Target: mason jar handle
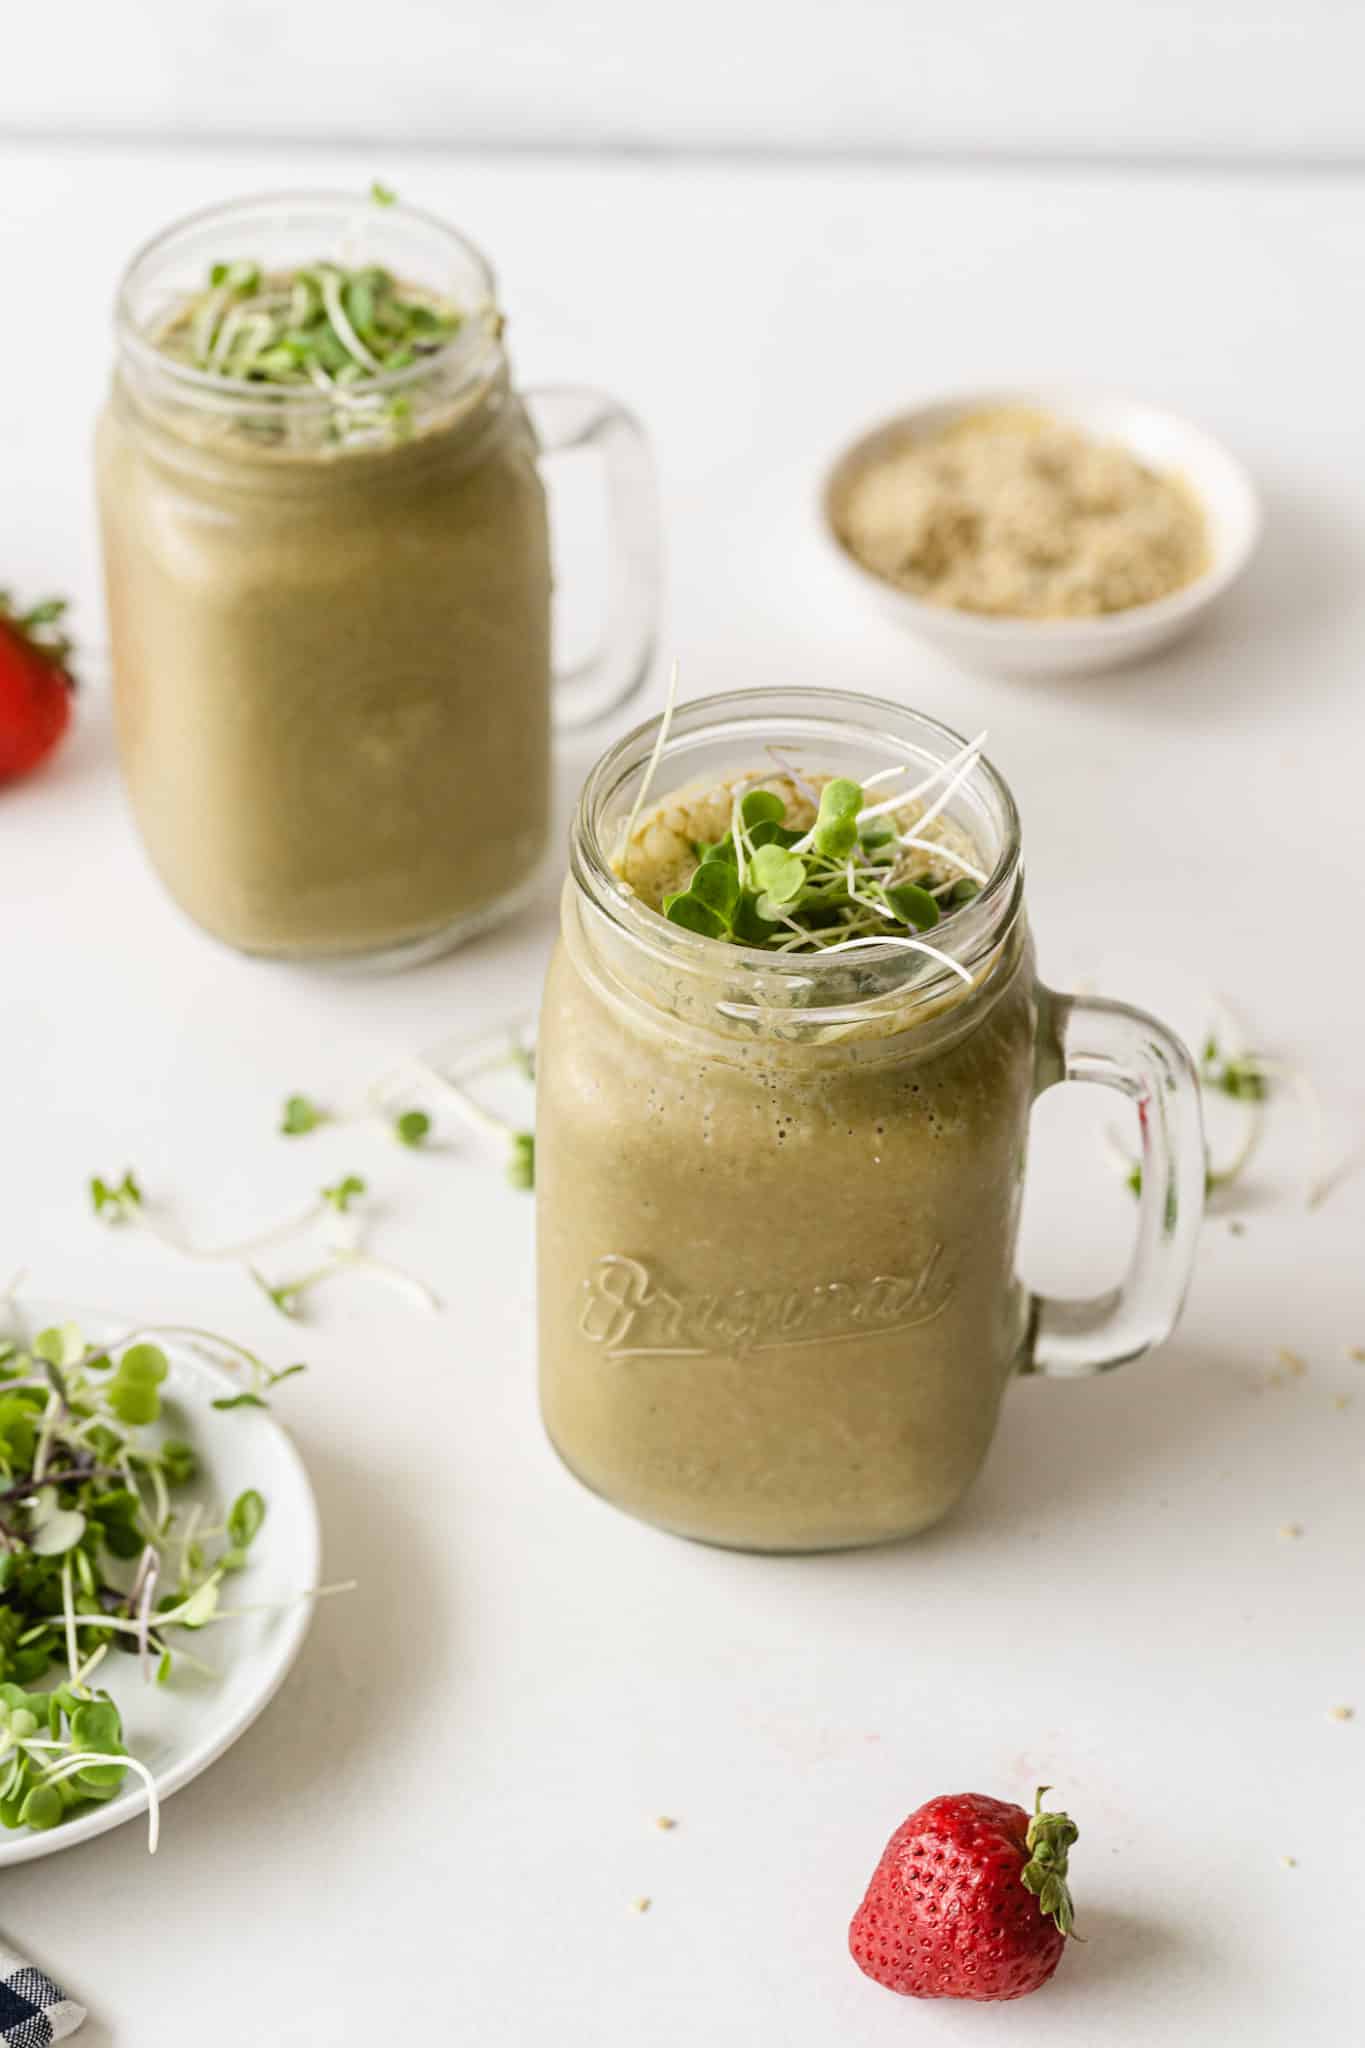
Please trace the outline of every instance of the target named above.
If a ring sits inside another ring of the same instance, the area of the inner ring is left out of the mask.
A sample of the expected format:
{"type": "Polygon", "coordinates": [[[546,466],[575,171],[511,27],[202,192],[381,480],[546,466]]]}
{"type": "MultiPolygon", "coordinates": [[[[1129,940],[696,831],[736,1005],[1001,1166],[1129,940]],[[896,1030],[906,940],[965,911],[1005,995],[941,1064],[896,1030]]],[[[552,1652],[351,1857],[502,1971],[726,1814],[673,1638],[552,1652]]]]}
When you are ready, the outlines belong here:
{"type": "Polygon", "coordinates": [[[580,387],[541,387],[525,394],[542,450],[547,456],[590,447],[600,452],[605,474],[611,559],[606,622],[600,646],[585,659],[555,673],[554,724],[561,731],[590,725],[630,698],[647,678],[654,656],[661,585],[661,532],[653,460],[644,428],[628,410],[603,393],[580,387]]]}
{"type": "Polygon", "coordinates": [[[1094,1082],[1119,1091],[1137,1104],[1141,1149],[1136,1236],[1128,1272],[1119,1287],[1085,1301],[1035,1297],[1031,1344],[1022,1370],[1063,1377],[1096,1375],[1138,1357],[1170,1335],[1176,1324],[1193,1267],[1204,1206],[1206,1158],[1199,1087],[1190,1055],[1180,1040],[1152,1016],[1126,1005],[1087,996],[1064,997],[1043,990],[1044,1024],[1061,1061],[1047,1085],[1063,1080],[1094,1082]]]}

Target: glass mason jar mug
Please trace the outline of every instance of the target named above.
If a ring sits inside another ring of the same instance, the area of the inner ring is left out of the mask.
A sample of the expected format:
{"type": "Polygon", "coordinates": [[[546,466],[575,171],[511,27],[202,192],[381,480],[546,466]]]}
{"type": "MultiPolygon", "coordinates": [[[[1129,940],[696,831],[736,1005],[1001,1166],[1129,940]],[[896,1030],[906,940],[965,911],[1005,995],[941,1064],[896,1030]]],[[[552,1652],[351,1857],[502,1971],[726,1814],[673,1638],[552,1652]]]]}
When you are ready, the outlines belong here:
{"type": "MultiPolygon", "coordinates": [[[[700,936],[666,920],[623,886],[612,866],[657,736],[657,720],[613,747],[588,779],[575,823],[559,944],[548,975],[538,1050],[537,1173],[541,1403],[548,1434],[567,1466],[591,1488],[634,1515],[680,1534],[738,1548],[799,1551],[858,1545],[913,1534],[944,1516],[971,1482],[991,1440],[1004,1387],[1015,1372],[1088,1375],[1136,1357],[1172,1331],[1190,1273],[1203,1204],[1204,1156],[1198,1088],[1187,1051],[1165,1026],[1123,1004],[1054,994],[1037,982],[1025,918],[1017,811],[1005,783],[979,758],[946,813],[971,836],[990,878],[977,897],[932,934],[965,974],[894,944],[829,955],[759,951],[700,936]],[[1144,1155],[1132,1269],[1118,1291],[1087,1303],[1035,1299],[1015,1274],[1015,1248],[1030,1109],[1039,1092],[1066,1078],[1102,1082],[1137,1101],[1144,1155]]],[[[855,778],[903,764],[918,780],[961,750],[955,734],[895,704],[840,693],[756,691],[692,702],[678,710],[656,770],[655,795],[786,769],[855,778]]]]}
{"type": "Polygon", "coordinates": [[[117,296],[115,377],[97,437],[97,467],[121,760],[136,819],[152,862],[175,899],[204,929],[244,951],[266,955],[404,958],[437,951],[506,914],[532,885],[547,840],[551,711],[551,562],[540,454],[592,445],[604,459],[614,561],[604,648],[561,680],[559,723],[581,725],[626,698],[644,677],[652,654],[657,585],[657,526],[650,458],[639,426],[609,398],[576,389],[517,396],[511,381],[491,270],[479,252],[446,225],[410,210],[335,196],[280,195],[222,206],[177,224],[133,258],[117,296]],[[345,384],[275,383],[221,375],[167,350],[167,333],[216,266],[250,258],[268,291],[328,257],[351,270],[373,265],[461,313],[457,330],[404,368],[345,384]]]}

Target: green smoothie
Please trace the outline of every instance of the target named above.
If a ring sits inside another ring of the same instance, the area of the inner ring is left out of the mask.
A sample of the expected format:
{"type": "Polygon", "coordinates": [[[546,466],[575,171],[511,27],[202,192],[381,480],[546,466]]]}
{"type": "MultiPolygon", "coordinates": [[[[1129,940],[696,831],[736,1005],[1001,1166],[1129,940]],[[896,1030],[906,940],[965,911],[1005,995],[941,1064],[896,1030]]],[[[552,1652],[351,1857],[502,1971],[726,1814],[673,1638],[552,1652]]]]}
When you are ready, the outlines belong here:
{"type": "MultiPolygon", "coordinates": [[[[537,1153],[542,1413],[554,1446],[584,1483],[637,1516],[684,1535],[749,1549],[811,1550],[867,1543],[923,1530],[953,1507],[976,1473],[993,1432],[1001,1393],[1025,1346],[1030,1306],[1013,1261],[1039,1022],[1028,937],[1017,919],[983,970],[953,982],[941,997],[803,1031],[799,1011],[764,1020],[728,999],[728,945],[704,943],[696,971],[634,966],[571,881],[565,893],[562,940],[549,973],[540,1037],[537,1153]]],[[[714,847],[753,777],[685,787],[646,808],[615,860],[623,887],[658,912],[696,872],[698,848],[714,847]]],[[[975,848],[955,826],[939,829],[943,852],[902,857],[943,903],[975,848]]],[[[782,776],[765,778],[794,834],[810,826],[826,775],[798,787],[782,776]]],[[[851,930],[862,891],[880,888],[870,864],[856,873],[851,930]]],[[[931,936],[951,948],[951,914],[931,936]]],[[[913,835],[914,811],[892,822],[913,835]]]]}
{"type": "Polygon", "coordinates": [[[286,956],[377,954],[476,926],[528,885],[545,847],[548,801],[551,576],[545,502],[532,429],[509,385],[495,320],[472,340],[460,312],[382,272],[325,267],[259,276],[252,266],[217,265],[214,282],[122,359],[98,435],[98,479],[121,757],[134,812],[152,862],[176,900],[204,929],[246,952],[286,956]]]}

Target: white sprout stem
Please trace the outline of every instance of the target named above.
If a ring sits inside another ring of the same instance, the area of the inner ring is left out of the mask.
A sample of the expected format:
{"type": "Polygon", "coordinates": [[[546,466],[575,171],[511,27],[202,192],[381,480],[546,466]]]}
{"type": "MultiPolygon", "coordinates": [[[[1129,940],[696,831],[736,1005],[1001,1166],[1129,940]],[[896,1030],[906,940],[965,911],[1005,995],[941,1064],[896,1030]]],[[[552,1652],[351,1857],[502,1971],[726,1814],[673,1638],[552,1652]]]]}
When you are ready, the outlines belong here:
{"type": "MultiPolygon", "coordinates": [[[[179,1577],[182,1583],[188,1581],[190,1574],[189,1553],[196,1540],[204,1512],[202,1504],[196,1502],[191,1506],[180,1541],[179,1577]]],[[[160,1628],[164,1623],[164,1618],[157,1623],[160,1628]]]]}
{"type": "Polygon", "coordinates": [[[134,1212],[134,1220],[153,1238],[185,1258],[198,1263],[240,1262],[254,1254],[298,1235],[314,1226],[326,1212],[326,1203],[314,1202],[305,1209],[276,1225],[236,1242],[219,1246],[197,1246],[167,1226],[158,1223],[140,1209],[134,1212]]]}
{"type": "Polygon", "coordinates": [[[676,658],[672,666],[666,699],[658,733],[631,811],[621,846],[620,858],[623,868],[628,860],[639,816],[651,788],[670,730],[675,707],[680,673],[679,664],[676,658]]]}
{"type": "Polygon", "coordinates": [[[159,1579],[159,1560],[155,1560],[148,1571],[138,1602],[136,1619],[139,1625],[138,1645],[141,1671],[144,1683],[151,1678],[150,1651],[150,1627],[151,1605],[159,1579]]]}
{"type": "Polygon", "coordinates": [[[226,312],[226,316],[218,327],[214,341],[208,357],[207,366],[210,370],[221,370],[230,352],[231,345],[241,324],[240,308],[234,307],[226,312]]]}
{"type": "Polygon", "coordinates": [[[155,1505],[154,1529],[159,1534],[167,1527],[171,1511],[169,1493],[163,1474],[155,1462],[148,1467],[149,1476],[153,1490],[155,1505]]]}
{"type": "Polygon", "coordinates": [[[415,1056],[409,1063],[411,1071],[440,1093],[471,1125],[499,1138],[511,1138],[514,1134],[513,1126],[475,1101],[463,1088],[420,1056],[415,1056]]]}
{"type": "Polygon", "coordinates": [[[72,1690],[88,1691],[89,1679],[109,1653],[110,1646],[107,1642],[97,1646],[81,1665],[72,1683],[72,1690]]]}
{"type": "Polygon", "coordinates": [[[1321,1205],[1339,1176],[1325,1170],[1323,1164],[1326,1148],[1325,1120],[1320,1095],[1307,1074],[1287,1062],[1263,1058],[1255,1054],[1242,1056],[1252,1058],[1260,1072],[1283,1083],[1297,1098],[1307,1118],[1309,1129],[1304,1195],[1305,1207],[1311,1210],[1321,1205]]]}
{"type": "Polygon", "coordinates": [[[776,745],[769,743],[765,749],[777,764],[782,773],[786,774],[801,794],[818,807],[819,793],[815,786],[805,778],[801,771],[790,762],[776,745]]]}
{"type": "Polygon", "coordinates": [[[159,1655],[173,1656],[177,1661],[185,1664],[203,1676],[213,1679],[219,1678],[222,1674],[216,1667],[191,1653],[180,1640],[173,1648],[154,1633],[149,1636],[149,1646],[159,1655]]]}
{"type": "MultiPolygon", "coordinates": [[[[328,1597],[355,1589],[358,1582],[353,1580],[304,1589],[286,1599],[257,1603],[234,1609],[217,1608],[202,1622],[184,1623],[183,1616],[202,1590],[202,1584],[174,1608],[156,1615],[156,1640],[170,1627],[188,1626],[197,1631],[222,1621],[257,1613],[283,1612],[305,1600],[328,1597]]],[[[115,1615],[76,1615],[73,1624],[78,1628],[93,1627],[136,1636],[139,1625],[136,1621],[115,1615]]],[[[221,1571],[210,1576],[221,1584],[221,1571]]]]}
{"type": "Polygon", "coordinates": [[[154,1778],[149,1768],[133,1756],[91,1751],[77,1751],[69,1756],[59,1765],[49,1767],[40,1774],[38,1783],[55,1785],[88,1768],[102,1766],[117,1766],[132,1770],[141,1778],[147,1789],[149,1830],[148,1853],[155,1854],[159,1838],[159,1799],[154,1778]]]}
{"type": "Polygon", "coordinates": [[[1216,1168],[1210,1161],[1207,1171],[1210,1190],[1234,1184],[1244,1174],[1259,1144],[1264,1129],[1264,1105],[1258,1101],[1242,1105],[1247,1111],[1243,1137],[1235,1153],[1225,1165],[1216,1168]]]}
{"type": "Polygon", "coordinates": [[[847,888],[851,900],[874,912],[880,918],[886,914],[886,907],[877,903],[874,899],[860,894],[856,886],[855,871],[851,857],[846,864],[847,888]]]}
{"type": "MultiPolygon", "coordinates": [[[[988,876],[972,863],[940,841],[925,839],[913,834],[898,835],[898,842],[901,846],[930,853],[952,864],[977,883],[983,885],[987,882],[988,876]]],[[[950,883],[939,886],[949,887],[950,883]]]]}
{"type": "MultiPolygon", "coordinates": [[[[948,799],[960,780],[971,771],[989,735],[988,729],[983,729],[977,736],[920,782],[875,806],[859,811],[857,822],[859,828],[872,819],[895,812],[936,786],[944,777],[958,771],[957,777],[946,792],[943,801],[948,799]]],[[[936,810],[919,821],[921,827],[933,815],[938,815],[936,810]]]]}
{"type": "Polygon", "coordinates": [[[921,952],[948,968],[968,986],[972,986],[972,975],[946,953],[922,940],[906,938],[894,934],[883,937],[857,937],[841,941],[821,950],[824,955],[874,947],[891,946],[921,952]]]}
{"type": "Polygon", "coordinates": [[[69,1554],[64,1558],[61,1570],[61,1585],[64,1623],[69,1679],[75,1685],[81,1661],[76,1631],[71,1559],[69,1554]]]}
{"type": "Polygon", "coordinates": [[[357,1590],[359,1582],[353,1579],[306,1589],[287,1601],[254,1603],[231,1609],[219,1609],[214,1616],[214,1620],[237,1619],[257,1614],[282,1611],[305,1600],[327,1598],[357,1590]]]}
{"type": "Polygon", "coordinates": [[[323,300],[332,325],[343,344],[356,361],[372,373],[380,373],[382,365],[365,345],[350,322],[343,305],[339,275],[329,268],[320,268],[319,272],[323,300]]]}
{"type": "MultiPolygon", "coordinates": [[[[527,1043],[527,1035],[534,1020],[525,1014],[494,1034],[482,1034],[473,1041],[445,1041],[429,1048],[418,1056],[427,1067],[440,1071],[448,1069],[450,1078],[460,1081],[473,1080],[511,1065],[519,1065],[533,1054],[533,1045],[527,1043]]],[[[381,1103],[410,1075],[413,1057],[410,1053],[400,1066],[386,1073],[369,1089],[368,1100],[371,1107],[381,1103]]]]}
{"type": "Polygon", "coordinates": [[[371,1272],[434,1313],[440,1312],[443,1305],[440,1297],[419,1277],[393,1263],[363,1250],[340,1248],[333,1254],[340,1267],[371,1272]]]}
{"type": "MultiPolygon", "coordinates": [[[[878,786],[908,772],[908,763],[897,763],[864,778],[861,785],[864,790],[878,786]]],[[[903,796],[896,801],[901,802],[905,800],[903,796]]]]}
{"type": "Polygon", "coordinates": [[[914,830],[921,834],[943,813],[954,796],[976,767],[980,758],[980,747],[984,742],[985,734],[974,750],[952,777],[933,804],[914,821],[914,830]]]}
{"type": "Polygon", "coordinates": [[[63,1403],[55,1388],[50,1390],[34,1454],[32,1478],[35,1488],[42,1484],[48,1456],[63,1403]]]}

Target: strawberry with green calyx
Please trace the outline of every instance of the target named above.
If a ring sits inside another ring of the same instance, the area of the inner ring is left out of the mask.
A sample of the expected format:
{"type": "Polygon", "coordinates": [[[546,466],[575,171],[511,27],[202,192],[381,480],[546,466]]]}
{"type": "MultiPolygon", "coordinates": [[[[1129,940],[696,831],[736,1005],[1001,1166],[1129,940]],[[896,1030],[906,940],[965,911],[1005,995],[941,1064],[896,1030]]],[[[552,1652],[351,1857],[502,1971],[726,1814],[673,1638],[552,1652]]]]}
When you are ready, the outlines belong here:
{"type": "Polygon", "coordinates": [[[72,644],[60,627],[67,601],[52,598],[18,613],[7,592],[0,591],[0,784],[27,774],[54,749],[69,724],[74,681],[67,666],[72,644]]]}
{"type": "Polygon", "coordinates": [[[889,1841],[850,1927],[849,1944],[855,1963],[876,1981],[906,1996],[997,2001],[1017,1998],[1041,1987],[1053,1975],[1075,1921],[1067,1880],[1068,1853],[1079,1832],[1066,1814],[1042,1811],[1043,1787],[1038,1792],[1032,1818],[1019,1806],[972,1793],[933,1799],[909,1816],[889,1841]]]}

